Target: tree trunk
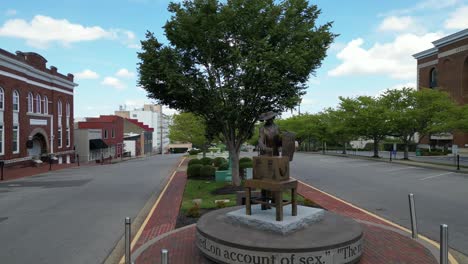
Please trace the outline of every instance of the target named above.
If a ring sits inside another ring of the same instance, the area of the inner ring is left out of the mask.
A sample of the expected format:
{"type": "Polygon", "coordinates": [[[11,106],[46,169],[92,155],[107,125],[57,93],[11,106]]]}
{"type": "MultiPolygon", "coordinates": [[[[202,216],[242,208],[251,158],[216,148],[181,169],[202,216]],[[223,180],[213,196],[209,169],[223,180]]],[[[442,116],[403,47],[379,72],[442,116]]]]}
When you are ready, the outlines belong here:
{"type": "Polygon", "coordinates": [[[234,148],[232,148],[229,150],[231,161],[232,169],[231,174],[232,172],[232,181],[233,185],[238,186],[242,185],[241,184],[241,181],[239,173],[239,151],[234,148]]]}
{"type": "Polygon", "coordinates": [[[325,151],[326,143],[325,142],[322,142],[322,154],[325,154],[327,152],[325,151]]]}
{"type": "Polygon", "coordinates": [[[346,141],[343,145],[343,149],[342,154],[347,154],[346,145],[347,147],[346,143],[346,141]]]}
{"type": "Polygon", "coordinates": [[[409,160],[409,142],[405,142],[404,149],[404,160],[409,160]]]}
{"type": "Polygon", "coordinates": [[[374,153],[373,157],[377,158],[379,157],[378,146],[379,140],[374,139],[374,145],[373,150],[374,148],[374,153]]]}

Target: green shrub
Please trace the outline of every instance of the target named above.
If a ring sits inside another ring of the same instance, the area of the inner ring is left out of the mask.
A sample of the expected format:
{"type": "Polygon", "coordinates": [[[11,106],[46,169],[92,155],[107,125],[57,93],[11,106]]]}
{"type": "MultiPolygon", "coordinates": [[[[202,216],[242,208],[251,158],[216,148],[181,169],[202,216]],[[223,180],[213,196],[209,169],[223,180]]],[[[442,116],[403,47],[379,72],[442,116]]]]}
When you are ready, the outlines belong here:
{"type": "Polygon", "coordinates": [[[239,163],[250,162],[252,162],[252,159],[248,157],[243,157],[239,159],[239,163]]]}
{"type": "Polygon", "coordinates": [[[201,150],[195,150],[193,149],[188,152],[190,155],[195,155],[201,152],[199,151],[201,150]]]}
{"type": "Polygon", "coordinates": [[[187,170],[187,174],[188,178],[195,178],[200,177],[200,173],[201,169],[203,166],[202,164],[192,164],[194,165],[190,165],[187,170]]]}
{"type": "Polygon", "coordinates": [[[196,164],[202,164],[201,160],[197,159],[191,159],[190,161],[189,159],[188,166],[190,166],[196,164]]]}
{"type": "Polygon", "coordinates": [[[227,160],[225,158],[221,157],[216,157],[213,161],[213,163],[215,167],[219,167],[222,163],[227,163],[227,160]]]}
{"type": "Polygon", "coordinates": [[[243,170],[244,169],[249,168],[253,168],[253,164],[252,160],[248,160],[250,161],[245,161],[240,163],[239,165],[239,169],[243,170]]]}
{"type": "Polygon", "coordinates": [[[226,162],[218,166],[218,170],[221,171],[228,170],[229,168],[229,164],[226,162]]]}
{"type": "Polygon", "coordinates": [[[194,207],[189,208],[187,212],[186,211],[186,216],[189,217],[196,218],[200,217],[200,207],[197,205],[192,206],[194,207]]]}
{"type": "Polygon", "coordinates": [[[215,167],[214,167],[210,165],[203,165],[200,169],[200,177],[205,178],[211,178],[215,176],[215,171],[216,171],[215,167]]]}
{"type": "Polygon", "coordinates": [[[212,165],[213,163],[213,159],[212,159],[208,157],[205,157],[201,159],[200,158],[201,164],[206,165],[212,165]]]}

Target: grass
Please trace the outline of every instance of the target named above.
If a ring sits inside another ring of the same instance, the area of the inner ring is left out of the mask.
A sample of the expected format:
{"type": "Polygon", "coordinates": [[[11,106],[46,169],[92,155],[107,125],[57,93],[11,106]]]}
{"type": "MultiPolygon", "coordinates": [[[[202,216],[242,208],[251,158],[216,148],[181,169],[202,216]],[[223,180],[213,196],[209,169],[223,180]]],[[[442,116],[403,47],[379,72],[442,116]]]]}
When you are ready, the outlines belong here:
{"type": "MultiPolygon", "coordinates": [[[[230,201],[226,206],[228,207],[236,205],[236,194],[215,195],[210,192],[231,184],[221,182],[217,182],[205,180],[197,180],[189,179],[185,187],[181,208],[181,212],[185,213],[189,208],[193,207],[193,199],[202,199],[201,207],[199,208],[206,209],[212,209],[216,208],[215,200],[229,199],[230,201]]],[[[290,200],[290,192],[288,191],[283,193],[283,199],[290,200]]],[[[297,195],[298,204],[304,204],[304,197],[297,195]]]]}
{"type": "Polygon", "coordinates": [[[202,199],[202,203],[200,208],[207,209],[216,208],[215,200],[229,199],[230,201],[227,206],[236,206],[236,194],[218,195],[213,195],[211,192],[219,188],[221,188],[227,185],[227,183],[210,181],[204,180],[195,180],[189,179],[186,184],[181,207],[181,211],[185,213],[189,208],[193,207],[193,199],[202,199]]]}

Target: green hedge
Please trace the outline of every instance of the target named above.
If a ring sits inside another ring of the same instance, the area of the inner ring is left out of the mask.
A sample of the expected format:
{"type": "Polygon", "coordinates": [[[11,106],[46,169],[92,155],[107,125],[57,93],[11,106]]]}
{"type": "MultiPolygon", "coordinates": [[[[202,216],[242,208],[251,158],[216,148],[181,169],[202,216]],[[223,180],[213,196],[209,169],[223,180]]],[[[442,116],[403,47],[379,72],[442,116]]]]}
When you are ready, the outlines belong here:
{"type": "Polygon", "coordinates": [[[239,159],[239,163],[248,162],[252,162],[252,159],[248,157],[243,157],[239,159]]]}
{"type": "Polygon", "coordinates": [[[222,163],[219,167],[218,165],[218,170],[220,171],[227,170],[229,169],[229,165],[226,161],[225,163],[222,163]]]}
{"type": "Polygon", "coordinates": [[[219,167],[221,164],[226,163],[227,163],[227,160],[225,158],[221,157],[216,157],[213,161],[213,163],[215,167],[219,167]]]}
{"type": "Polygon", "coordinates": [[[191,159],[190,161],[189,159],[188,166],[189,166],[197,164],[202,164],[202,161],[198,159],[191,159]]]}
{"type": "Polygon", "coordinates": [[[196,178],[200,177],[201,168],[204,166],[201,164],[192,164],[194,165],[190,165],[187,170],[187,174],[188,178],[196,178]]]}
{"type": "Polygon", "coordinates": [[[189,153],[191,155],[195,155],[201,152],[201,150],[190,150],[189,153]]]}
{"type": "Polygon", "coordinates": [[[214,167],[210,165],[203,165],[200,169],[200,177],[205,178],[213,178],[215,175],[215,171],[216,171],[215,167],[214,167]]]}
{"type": "Polygon", "coordinates": [[[208,157],[205,157],[201,159],[200,158],[201,164],[206,165],[212,165],[213,163],[213,159],[212,159],[208,157]]]}
{"type": "Polygon", "coordinates": [[[242,170],[248,168],[253,168],[253,163],[250,159],[250,161],[245,161],[239,164],[239,169],[242,170]]]}

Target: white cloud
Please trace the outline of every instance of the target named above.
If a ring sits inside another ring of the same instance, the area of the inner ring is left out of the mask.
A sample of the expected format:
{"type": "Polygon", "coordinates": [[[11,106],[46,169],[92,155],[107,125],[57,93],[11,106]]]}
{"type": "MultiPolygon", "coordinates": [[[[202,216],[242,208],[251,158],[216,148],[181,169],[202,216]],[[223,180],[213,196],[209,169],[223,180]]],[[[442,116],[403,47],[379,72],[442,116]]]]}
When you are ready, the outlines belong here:
{"type": "Polygon", "coordinates": [[[450,16],[445,22],[445,28],[450,29],[463,29],[468,28],[468,6],[462,6],[454,11],[454,12],[450,14],[450,16]]]}
{"type": "Polygon", "coordinates": [[[443,0],[445,1],[437,0],[423,0],[425,1],[421,1],[414,5],[410,7],[401,9],[393,10],[390,11],[384,14],[380,14],[380,16],[387,16],[398,15],[409,14],[417,11],[428,10],[438,10],[447,8],[452,7],[460,3],[460,0],[443,0]]]}
{"type": "Polygon", "coordinates": [[[95,72],[91,70],[87,69],[86,69],[81,72],[77,73],[74,74],[77,79],[95,79],[99,78],[99,75],[95,72]]]}
{"type": "Polygon", "coordinates": [[[100,83],[103,85],[110,86],[118,90],[122,90],[126,88],[126,85],[120,80],[114,77],[105,77],[103,81],[100,83]]]}
{"type": "Polygon", "coordinates": [[[54,42],[64,46],[68,46],[73,43],[88,41],[93,41],[101,39],[109,39],[118,40],[127,45],[134,45],[135,37],[134,33],[128,30],[116,29],[106,30],[98,26],[84,26],[80,24],[73,23],[65,19],[56,19],[48,16],[36,15],[30,22],[22,19],[11,19],[6,21],[0,28],[0,36],[18,38],[26,40],[28,45],[38,48],[45,48],[54,42]]]}
{"type": "Polygon", "coordinates": [[[17,14],[17,10],[13,9],[8,9],[5,13],[6,16],[15,16],[17,14]]]}
{"type": "Polygon", "coordinates": [[[415,26],[415,23],[412,17],[408,16],[396,17],[398,16],[391,16],[386,18],[382,21],[382,22],[379,27],[379,31],[406,31],[411,28],[415,26]]]}
{"type": "Polygon", "coordinates": [[[358,74],[374,74],[387,75],[393,79],[415,80],[416,72],[416,61],[411,55],[424,50],[433,47],[431,42],[442,37],[442,33],[430,33],[420,36],[408,33],[397,36],[393,42],[385,43],[375,43],[370,49],[363,48],[364,40],[360,38],[350,41],[342,51],[337,54],[337,58],[343,62],[340,65],[328,72],[329,75],[334,77],[358,74]]]}
{"type": "Polygon", "coordinates": [[[412,82],[406,82],[408,83],[403,83],[394,85],[388,88],[382,90],[378,92],[376,96],[380,96],[384,94],[387,90],[402,90],[404,88],[409,88],[416,89],[416,84],[412,82]]]}
{"type": "Polygon", "coordinates": [[[128,70],[124,68],[123,68],[119,70],[118,70],[116,74],[114,74],[118,77],[127,78],[133,78],[135,75],[135,73],[131,72],[128,70]]]}

